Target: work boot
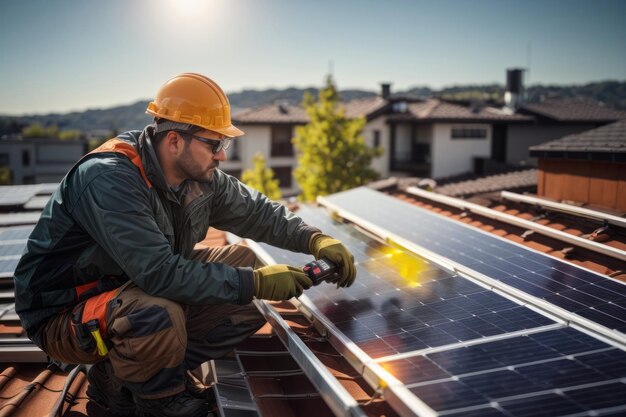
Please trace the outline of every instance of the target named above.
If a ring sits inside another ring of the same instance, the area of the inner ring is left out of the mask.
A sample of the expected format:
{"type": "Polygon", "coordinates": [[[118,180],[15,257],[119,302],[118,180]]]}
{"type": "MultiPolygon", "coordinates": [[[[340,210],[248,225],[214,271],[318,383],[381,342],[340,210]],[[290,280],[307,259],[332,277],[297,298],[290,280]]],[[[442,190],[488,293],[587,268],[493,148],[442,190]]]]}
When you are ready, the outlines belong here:
{"type": "Polygon", "coordinates": [[[134,397],[137,413],[141,417],[202,417],[213,416],[209,412],[206,400],[196,399],[185,391],[178,394],[160,399],[145,399],[141,398],[136,395],[134,397]]]}
{"type": "Polygon", "coordinates": [[[113,375],[112,369],[109,361],[101,361],[91,366],[87,374],[87,379],[89,383],[86,393],[90,400],[104,408],[108,409],[110,413],[115,416],[130,416],[134,415],[135,409],[132,393],[121,385],[113,375]]]}

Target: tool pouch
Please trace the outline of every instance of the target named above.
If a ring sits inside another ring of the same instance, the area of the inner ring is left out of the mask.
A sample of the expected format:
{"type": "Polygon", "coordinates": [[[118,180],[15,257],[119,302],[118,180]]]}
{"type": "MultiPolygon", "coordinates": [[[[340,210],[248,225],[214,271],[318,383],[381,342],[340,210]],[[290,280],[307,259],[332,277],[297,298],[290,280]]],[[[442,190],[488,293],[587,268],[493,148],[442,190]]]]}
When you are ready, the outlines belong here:
{"type": "Polygon", "coordinates": [[[85,304],[84,302],[77,305],[72,312],[71,324],[72,332],[82,350],[88,353],[94,353],[96,349],[96,340],[92,336],[86,324],[82,322],[82,318],[85,304]]]}
{"type": "Polygon", "coordinates": [[[99,356],[105,356],[109,353],[105,340],[107,334],[106,323],[106,316],[109,309],[109,305],[120,292],[120,288],[91,297],[83,302],[78,304],[74,309],[72,315],[72,328],[81,348],[90,354],[96,351],[99,356]]]}

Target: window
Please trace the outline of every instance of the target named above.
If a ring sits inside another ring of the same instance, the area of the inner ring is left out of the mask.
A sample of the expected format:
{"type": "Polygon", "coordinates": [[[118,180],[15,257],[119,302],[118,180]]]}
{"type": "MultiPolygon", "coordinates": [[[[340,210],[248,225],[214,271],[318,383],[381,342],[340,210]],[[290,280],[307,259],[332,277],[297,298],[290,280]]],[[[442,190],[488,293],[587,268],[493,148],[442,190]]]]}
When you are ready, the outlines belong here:
{"type": "Polygon", "coordinates": [[[10,163],[10,157],[8,153],[1,153],[0,156],[0,166],[4,166],[7,165],[7,167],[10,163]]]}
{"type": "Polygon", "coordinates": [[[28,150],[23,150],[22,153],[22,165],[25,166],[29,166],[30,164],[30,154],[28,150]]]}
{"type": "Polygon", "coordinates": [[[466,127],[453,127],[451,133],[451,139],[483,139],[487,138],[487,128],[483,128],[473,127],[470,128],[466,127]]]}
{"type": "Polygon", "coordinates": [[[279,186],[282,188],[290,188],[292,185],[292,166],[286,167],[272,167],[276,177],[279,181],[279,186]]]}
{"type": "Polygon", "coordinates": [[[227,158],[230,160],[235,161],[239,161],[240,159],[240,146],[239,139],[236,138],[231,141],[231,145],[227,151],[227,158]]]}
{"type": "Polygon", "coordinates": [[[293,147],[291,142],[293,129],[291,125],[275,125],[271,127],[271,156],[294,156],[293,147]]]}
{"type": "Polygon", "coordinates": [[[381,133],[380,135],[380,130],[374,130],[373,133],[373,147],[380,147],[381,143],[381,137],[380,139],[381,133]]]}

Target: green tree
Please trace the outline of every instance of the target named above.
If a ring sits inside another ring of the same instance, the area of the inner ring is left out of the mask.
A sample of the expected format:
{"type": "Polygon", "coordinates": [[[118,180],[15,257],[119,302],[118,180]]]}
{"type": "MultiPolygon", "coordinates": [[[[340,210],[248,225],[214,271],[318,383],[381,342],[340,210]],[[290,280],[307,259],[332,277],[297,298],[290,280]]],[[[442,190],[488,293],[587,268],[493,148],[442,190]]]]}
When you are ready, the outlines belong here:
{"type": "Polygon", "coordinates": [[[372,159],[382,154],[382,149],[367,147],[362,132],[366,122],[364,117],[351,119],[346,117],[344,108],[340,104],[340,98],[331,76],[327,76],[326,87],[319,91],[319,99],[315,100],[311,94],[305,94],[303,104],[310,119],[309,123],[296,129],[296,135],[292,141],[299,154],[295,177],[302,191],[300,199],[306,201],[314,201],[318,195],[326,195],[356,187],[377,178],[379,174],[371,168],[372,159]]]}
{"type": "Polygon", "coordinates": [[[38,138],[45,137],[46,135],[46,129],[42,124],[37,122],[30,125],[26,127],[22,130],[22,135],[26,138],[35,138],[40,137],[38,138]]]}
{"type": "Polygon", "coordinates": [[[58,137],[61,140],[76,140],[80,138],[81,134],[82,133],[78,130],[64,130],[59,132],[58,137]]]}
{"type": "Polygon", "coordinates": [[[46,126],[38,122],[36,122],[22,129],[22,137],[29,138],[51,138],[58,139],[61,133],[57,125],[53,124],[46,126]]]}
{"type": "Polygon", "coordinates": [[[11,172],[8,166],[4,165],[0,167],[0,185],[12,185],[12,179],[11,172]]]}
{"type": "Polygon", "coordinates": [[[257,153],[253,159],[254,165],[253,169],[245,170],[242,174],[242,182],[266,195],[270,200],[278,200],[282,197],[279,185],[279,181],[275,177],[274,171],[266,166],[265,158],[261,153],[257,153]]]}

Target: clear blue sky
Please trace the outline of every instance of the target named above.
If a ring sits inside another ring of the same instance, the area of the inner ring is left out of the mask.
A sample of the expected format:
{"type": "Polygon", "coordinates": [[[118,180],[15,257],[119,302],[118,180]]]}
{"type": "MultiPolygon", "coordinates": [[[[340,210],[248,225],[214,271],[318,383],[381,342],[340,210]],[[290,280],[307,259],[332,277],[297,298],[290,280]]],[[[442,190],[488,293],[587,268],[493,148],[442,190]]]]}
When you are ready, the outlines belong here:
{"type": "Polygon", "coordinates": [[[419,85],[437,88],[455,84],[504,82],[506,67],[527,67],[529,43],[532,51],[529,83],[569,84],[610,79],[626,80],[626,1],[590,0],[427,0],[122,0],[0,0],[0,114],[45,113],[108,107],[150,98],[164,81],[179,72],[202,72],[217,81],[228,93],[250,88],[320,86],[331,65],[339,88],[379,89],[379,82],[392,82],[395,91],[419,85]]]}

